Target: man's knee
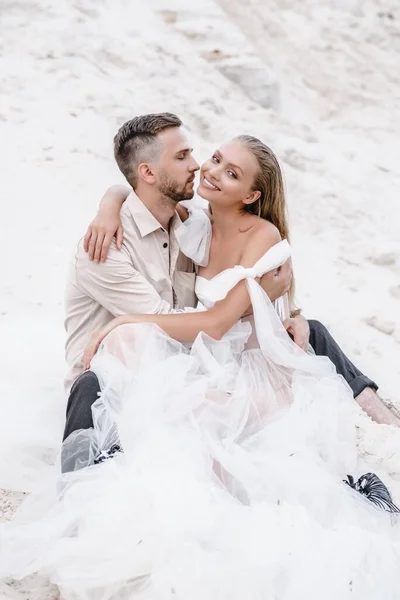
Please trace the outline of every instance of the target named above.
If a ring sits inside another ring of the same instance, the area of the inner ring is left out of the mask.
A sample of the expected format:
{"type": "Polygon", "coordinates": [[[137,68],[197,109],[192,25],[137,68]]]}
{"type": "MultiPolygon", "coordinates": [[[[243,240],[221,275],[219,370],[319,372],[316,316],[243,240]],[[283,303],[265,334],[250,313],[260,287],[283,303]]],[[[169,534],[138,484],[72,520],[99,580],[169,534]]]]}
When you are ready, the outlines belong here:
{"type": "Polygon", "coordinates": [[[100,391],[100,386],[97,376],[91,371],[86,371],[78,377],[71,389],[68,401],[66,415],[67,419],[64,437],[70,434],[74,429],[87,428],[92,426],[92,420],[91,407],[97,399],[100,391]]]}
{"type": "Polygon", "coordinates": [[[98,379],[94,372],[90,371],[86,371],[80,375],[74,383],[70,391],[67,409],[67,415],[72,405],[76,403],[83,404],[89,403],[91,405],[97,398],[98,394],[100,391],[100,387],[98,379]]]}
{"type": "Polygon", "coordinates": [[[99,382],[97,377],[94,372],[90,371],[86,371],[80,375],[76,380],[73,385],[71,389],[71,394],[76,393],[77,391],[81,392],[82,390],[89,389],[100,389],[99,382]]]}
{"type": "Polygon", "coordinates": [[[97,376],[91,371],[86,371],[80,375],[73,385],[71,389],[68,401],[66,413],[66,421],[63,438],[63,442],[75,431],[81,429],[86,429],[93,427],[92,412],[92,406],[96,401],[101,390],[97,376]]]}

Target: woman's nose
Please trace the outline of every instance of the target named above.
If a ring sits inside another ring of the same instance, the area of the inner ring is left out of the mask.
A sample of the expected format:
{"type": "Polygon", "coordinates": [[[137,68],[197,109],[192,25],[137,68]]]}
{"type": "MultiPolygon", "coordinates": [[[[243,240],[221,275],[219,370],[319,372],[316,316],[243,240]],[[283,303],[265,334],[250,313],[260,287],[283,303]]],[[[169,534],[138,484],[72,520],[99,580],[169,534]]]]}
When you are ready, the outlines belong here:
{"type": "Polygon", "coordinates": [[[220,172],[220,165],[213,165],[208,171],[211,176],[216,180],[219,180],[220,172]]]}

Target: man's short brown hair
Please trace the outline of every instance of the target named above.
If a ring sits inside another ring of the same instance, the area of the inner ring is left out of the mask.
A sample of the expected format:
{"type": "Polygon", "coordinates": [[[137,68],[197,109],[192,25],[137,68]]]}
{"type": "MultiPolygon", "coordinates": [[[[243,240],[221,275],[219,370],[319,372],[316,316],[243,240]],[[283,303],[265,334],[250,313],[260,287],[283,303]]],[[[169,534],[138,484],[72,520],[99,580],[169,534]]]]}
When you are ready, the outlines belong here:
{"type": "Polygon", "coordinates": [[[139,164],[155,159],[160,148],[157,138],[157,134],[166,129],[172,127],[180,127],[183,123],[177,116],[171,113],[159,113],[138,116],[125,123],[119,130],[114,139],[114,155],[119,168],[131,186],[135,189],[138,181],[138,175],[137,171],[139,164]]]}

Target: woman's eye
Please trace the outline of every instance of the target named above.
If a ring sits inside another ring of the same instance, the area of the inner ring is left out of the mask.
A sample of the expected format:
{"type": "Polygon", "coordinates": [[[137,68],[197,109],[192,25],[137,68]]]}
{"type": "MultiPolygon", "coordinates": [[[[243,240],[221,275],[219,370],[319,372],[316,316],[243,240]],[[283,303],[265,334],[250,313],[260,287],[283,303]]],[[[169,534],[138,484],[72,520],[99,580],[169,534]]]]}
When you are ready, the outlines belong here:
{"type": "Polygon", "coordinates": [[[216,163],[218,164],[219,162],[219,158],[215,155],[213,155],[211,160],[216,163]]]}
{"type": "Polygon", "coordinates": [[[227,171],[229,176],[235,179],[237,179],[237,178],[236,174],[232,171],[227,171]]]}

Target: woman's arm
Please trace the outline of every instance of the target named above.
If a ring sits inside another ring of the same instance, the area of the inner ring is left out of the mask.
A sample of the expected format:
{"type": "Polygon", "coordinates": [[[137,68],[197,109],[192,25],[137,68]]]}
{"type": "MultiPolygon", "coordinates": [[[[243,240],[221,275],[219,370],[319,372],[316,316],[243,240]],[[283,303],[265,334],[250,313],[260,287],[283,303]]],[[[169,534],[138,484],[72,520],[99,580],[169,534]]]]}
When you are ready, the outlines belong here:
{"type": "Polygon", "coordinates": [[[250,304],[250,300],[245,281],[242,281],[229,292],[225,299],[217,303],[210,309],[206,311],[196,311],[188,313],[174,314],[155,314],[123,315],[115,318],[100,330],[94,331],[85,350],[83,359],[84,369],[88,369],[92,359],[103,339],[115,328],[125,324],[154,323],[162,329],[171,337],[181,342],[193,342],[199,333],[203,332],[212,338],[218,340],[239,320],[250,304]]]}
{"type": "MultiPolygon", "coordinates": [[[[120,211],[123,204],[132,190],[128,185],[116,184],[107,189],[101,200],[97,214],[95,218],[90,224],[87,230],[84,240],[84,249],[88,254],[90,260],[94,260],[98,262],[104,262],[107,257],[112,239],[115,235],[117,248],[120,249],[123,241],[123,230],[120,217],[120,211]]],[[[189,216],[188,210],[183,206],[178,203],[176,209],[182,222],[186,221],[189,216]]]]}
{"type": "Polygon", "coordinates": [[[117,184],[108,188],[101,200],[99,208],[96,217],[90,224],[87,230],[84,240],[84,249],[88,254],[90,260],[94,260],[98,262],[105,262],[111,242],[115,235],[116,239],[117,248],[120,249],[123,241],[123,230],[120,218],[120,211],[123,204],[132,190],[129,186],[117,184]]]}
{"type": "Polygon", "coordinates": [[[241,310],[233,299],[238,296],[238,290],[242,302],[239,306],[243,306],[243,298],[248,297],[244,304],[249,305],[249,296],[244,282],[240,282],[229,294],[226,298],[207,311],[201,311],[169,315],[141,315],[124,315],[115,318],[100,330],[94,331],[85,349],[83,358],[84,370],[89,369],[91,361],[103,339],[114,329],[124,324],[155,323],[171,337],[182,342],[193,342],[199,333],[203,332],[214,339],[219,340],[241,316],[245,309],[241,310]],[[219,306],[228,303],[232,310],[228,312],[219,306]]]}
{"type": "MultiPolygon", "coordinates": [[[[85,369],[90,367],[90,362],[102,340],[116,327],[124,324],[135,323],[155,323],[171,337],[182,342],[193,342],[199,333],[203,332],[218,341],[242,316],[251,304],[249,294],[245,280],[238,283],[227,295],[224,299],[218,302],[210,310],[187,313],[168,315],[126,315],[115,318],[109,324],[99,331],[93,333],[84,355],[84,361],[85,369]]],[[[279,233],[274,231],[272,235],[266,237],[264,231],[262,235],[254,234],[248,248],[244,253],[240,264],[245,267],[251,267],[276,243],[281,240],[279,233]]]]}
{"type": "MultiPolygon", "coordinates": [[[[246,282],[242,280],[230,291],[224,299],[218,302],[210,309],[206,311],[173,315],[142,315],[132,316],[136,320],[128,322],[153,322],[163,329],[169,336],[182,342],[192,342],[200,332],[204,332],[211,337],[218,340],[240,319],[250,306],[251,302],[246,282]]],[[[277,228],[268,223],[266,227],[262,227],[252,235],[251,241],[244,250],[240,263],[243,267],[252,267],[272,246],[282,240],[277,228]]],[[[127,319],[125,315],[120,319],[127,319]]]]}

